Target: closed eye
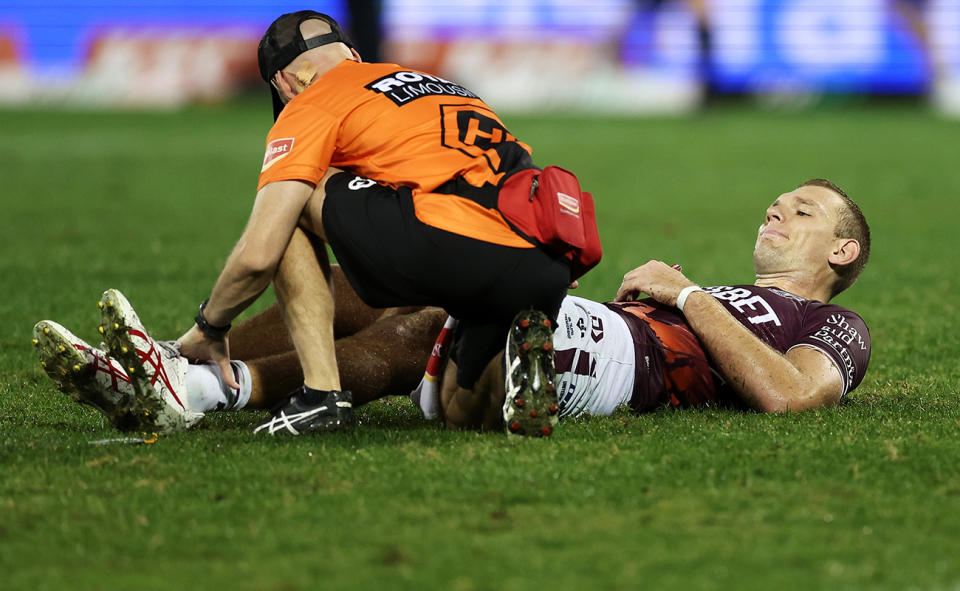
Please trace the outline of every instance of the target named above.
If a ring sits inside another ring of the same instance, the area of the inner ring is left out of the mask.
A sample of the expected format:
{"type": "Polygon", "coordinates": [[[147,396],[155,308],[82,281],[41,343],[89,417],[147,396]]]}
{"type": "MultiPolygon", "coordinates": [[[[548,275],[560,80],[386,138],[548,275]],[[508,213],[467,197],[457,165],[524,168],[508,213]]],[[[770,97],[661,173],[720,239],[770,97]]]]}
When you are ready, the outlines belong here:
{"type": "Polygon", "coordinates": [[[798,210],[796,213],[801,216],[810,216],[812,215],[802,210],[798,210]]]}

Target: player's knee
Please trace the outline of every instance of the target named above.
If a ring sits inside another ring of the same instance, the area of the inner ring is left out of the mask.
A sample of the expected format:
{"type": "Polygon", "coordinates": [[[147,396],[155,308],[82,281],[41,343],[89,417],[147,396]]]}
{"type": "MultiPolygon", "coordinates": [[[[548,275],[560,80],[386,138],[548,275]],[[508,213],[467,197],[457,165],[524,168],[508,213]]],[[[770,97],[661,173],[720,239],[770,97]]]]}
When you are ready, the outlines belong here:
{"type": "Polygon", "coordinates": [[[464,404],[465,400],[464,393],[470,394],[470,392],[458,386],[456,382],[457,370],[456,362],[449,360],[443,372],[440,387],[440,409],[446,428],[453,430],[463,430],[471,427],[471,412],[464,404]]]}
{"type": "Polygon", "coordinates": [[[397,336],[405,339],[429,340],[431,345],[442,328],[447,316],[444,310],[437,308],[427,308],[397,317],[397,322],[395,329],[397,336]]]}
{"type": "Polygon", "coordinates": [[[453,430],[477,430],[481,427],[482,421],[482,416],[477,411],[477,405],[473,403],[473,392],[458,387],[457,390],[452,396],[447,397],[446,402],[442,407],[444,422],[447,428],[453,430]]]}

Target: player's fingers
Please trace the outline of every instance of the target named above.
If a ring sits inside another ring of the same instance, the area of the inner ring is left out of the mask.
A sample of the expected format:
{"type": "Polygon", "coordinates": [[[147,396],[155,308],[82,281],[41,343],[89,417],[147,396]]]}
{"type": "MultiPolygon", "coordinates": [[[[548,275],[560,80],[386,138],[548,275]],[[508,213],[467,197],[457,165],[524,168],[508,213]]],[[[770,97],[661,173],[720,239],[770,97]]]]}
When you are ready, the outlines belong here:
{"type": "Polygon", "coordinates": [[[235,389],[239,389],[240,387],[234,375],[230,362],[228,358],[222,358],[217,360],[217,363],[219,367],[225,383],[231,388],[235,389]]]}

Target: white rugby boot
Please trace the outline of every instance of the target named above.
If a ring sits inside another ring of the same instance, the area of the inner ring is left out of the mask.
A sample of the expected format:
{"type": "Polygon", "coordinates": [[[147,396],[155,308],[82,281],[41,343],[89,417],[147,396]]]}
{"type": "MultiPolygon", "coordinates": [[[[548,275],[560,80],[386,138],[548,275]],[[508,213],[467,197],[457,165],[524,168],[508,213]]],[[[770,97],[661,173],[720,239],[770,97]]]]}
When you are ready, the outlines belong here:
{"type": "Polygon", "coordinates": [[[503,416],[508,436],[524,436],[547,437],[551,435],[557,423],[559,410],[555,385],[555,369],[552,343],[553,333],[552,323],[546,315],[536,310],[527,310],[516,315],[508,335],[505,350],[505,398],[503,408],[503,416]]]}
{"type": "Polygon", "coordinates": [[[108,353],[120,361],[131,380],[131,384],[139,401],[154,408],[150,415],[142,419],[144,430],[159,433],[188,429],[200,421],[204,414],[187,409],[185,378],[188,363],[172,343],[156,341],[150,337],[132,306],[123,294],[114,289],[108,289],[103,295],[98,305],[101,311],[101,322],[100,331],[104,338],[108,353]]]}
{"type": "Polygon", "coordinates": [[[120,364],[101,350],[91,346],[58,323],[44,319],[34,326],[32,342],[38,353],[41,366],[61,391],[80,403],[92,406],[101,412],[115,429],[128,432],[141,430],[139,416],[149,410],[138,405],[131,381],[120,364]]]}

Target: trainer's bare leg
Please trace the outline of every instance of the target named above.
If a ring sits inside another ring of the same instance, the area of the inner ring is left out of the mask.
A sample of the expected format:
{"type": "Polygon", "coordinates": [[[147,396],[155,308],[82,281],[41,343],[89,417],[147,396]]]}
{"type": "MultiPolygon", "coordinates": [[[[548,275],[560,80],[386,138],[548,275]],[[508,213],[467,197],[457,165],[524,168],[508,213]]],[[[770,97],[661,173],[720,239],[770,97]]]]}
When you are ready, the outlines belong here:
{"type": "Polygon", "coordinates": [[[451,429],[466,429],[499,430],[503,429],[502,408],[505,396],[504,383],[503,355],[502,351],[490,361],[472,389],[466,389],[457,384],[457,365],[453,360],[449,360],[443,375],[440,399],[442,416],[447,427],[451,429]]]}
{"type": "Polygon", "coordinates": [[[326,237],[322,227],[321,214],[326,195],[325,186],[328,178],[340,171],[331,167],[315,188],[301,214],[298,228],[291,238],[274,278],[274,290],[290,337],[298,354],[303,373],[303,382],[308,388],[330,391],[342,390],[336,363],[334,341],[334,303],[330,272],[330,266],[325,243],[326,237]]]}
{"type": "MultiPolygon", "coordinates": [[[[354,335],[336,340],[336,354],[342,386],[353,393],[354,403],[359,405],[390,394],[404,394],[415,388],[422,376],[436,337],[444,323],[447,314],[438,308],[428,308],[414,313],[388,316],[363,329],[354,335]]],[[[302,384],[302,373],[296,353],[292,351],[254,359],[247,362],[252,378],[252,392],[248,408],[270,407],[284,400],[290,391],[302,384]]]]}
{"type": "Polygon", "coordinates": [[[332,391],[341,389],[338,369],[336,363],[333,332],[334,308],[333,292],[329,280],[330,271],[325,245],[316,237],[310,237],[299,228],[294,233],[282,258],[273,283],[285,324],[298,355],[303,371],[304,384],[312,389],[332,391]]]}

